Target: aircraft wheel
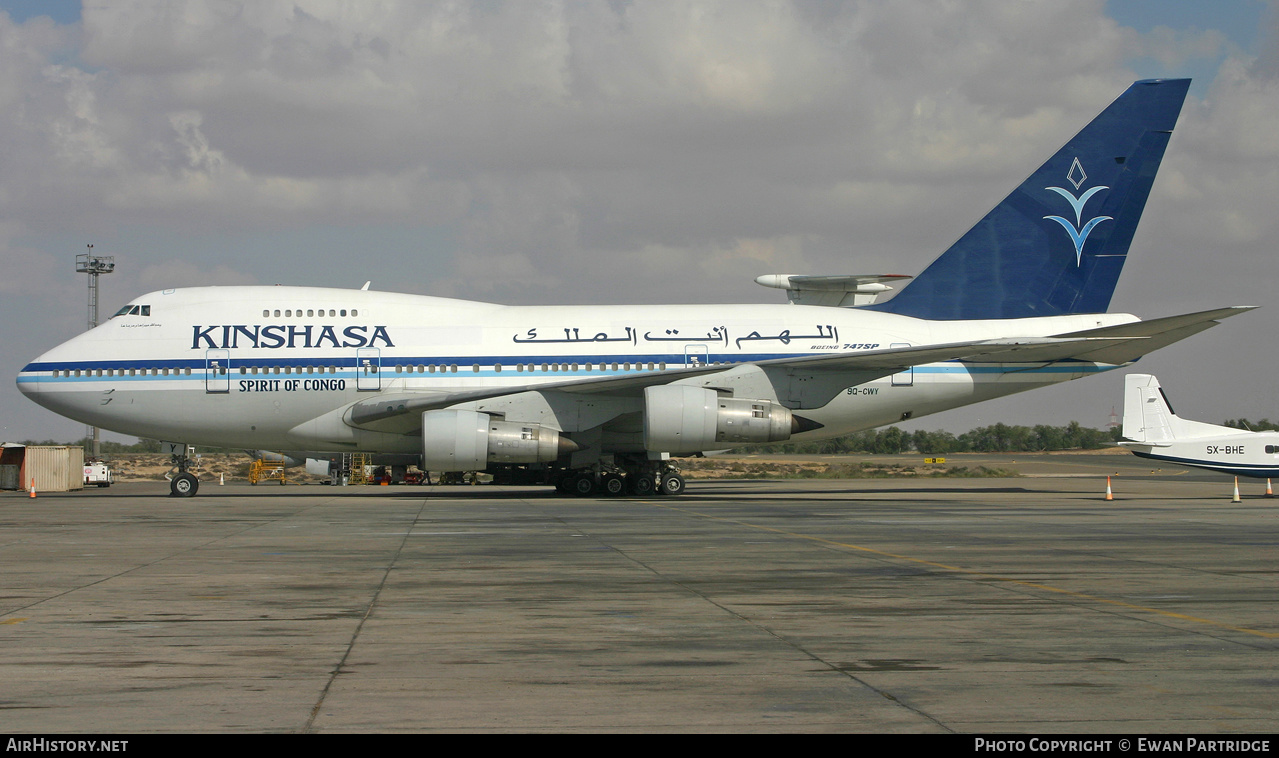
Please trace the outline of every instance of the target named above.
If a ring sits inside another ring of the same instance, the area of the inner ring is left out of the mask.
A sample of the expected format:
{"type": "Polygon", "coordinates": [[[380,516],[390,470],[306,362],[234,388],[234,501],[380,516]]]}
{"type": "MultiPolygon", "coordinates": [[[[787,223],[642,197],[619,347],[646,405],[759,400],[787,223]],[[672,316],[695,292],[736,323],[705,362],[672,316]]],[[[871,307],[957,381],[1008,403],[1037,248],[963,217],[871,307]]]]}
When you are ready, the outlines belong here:
{"type": "Polygon", "coordinates": [[[587,473],[575,477],[572,481],[572,493],[580,497],[584,497],[589,496],[595,493],[597,489],[597,485],[593,474],[587,473]]]}
{"type": "Polygon", "coordinates": [[[637,496],[648,496],[653,494],[655,489],[655,485],[653,477],[648,474],[643,474],[633,478],[630,484],[630,493],[637,496]]]}
{"type": "Polygon", "coordinates": [[[609,496],[618,496],[623,494],[626,488],[626,483],[623,477],[615,473],[611,473],[604,475],[601,487],[604,493],[609,496]]]}
{"type": "Polygon", "coordinates": [[[683,494],[685,487],[685,480],[679,473],[667,473],[662,476],[660,487],[661,494],[671,496],[677,496],[683,494]]]}
{"type": "Polygon", "coordinates": [[[569,494],[573,492],[573,488],[572,487],[574,479],[573,475],[570,473],[564,473],[555,480],[555,487],[557,491],[563,494],[569,494]]]}
{"type": "Polygon", "coordinates": [[[193,475],[189,473],[180,473],[171,480],[171,497],[192,497],[197,493],[199,485],[198,479],[193,475]]]}

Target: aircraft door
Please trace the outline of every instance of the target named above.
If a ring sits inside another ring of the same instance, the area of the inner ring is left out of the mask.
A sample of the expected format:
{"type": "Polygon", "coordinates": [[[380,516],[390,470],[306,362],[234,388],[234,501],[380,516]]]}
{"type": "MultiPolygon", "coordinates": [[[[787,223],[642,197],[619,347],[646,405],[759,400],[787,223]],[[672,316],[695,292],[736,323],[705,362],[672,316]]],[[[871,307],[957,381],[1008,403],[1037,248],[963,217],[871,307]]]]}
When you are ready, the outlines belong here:
{"type": "MultiPolygon", "coordinates": [[[[912,366],[901,372],[891,375],[891,386],[913,386],[914,382],[914,374],[913,376],[914,367],[912,366]]],[[[889,348],[906,348],[911,346],[910,343],[892,343],[889,348]]]]}
{"type": "Polygon", "coordinates": [[[229,349],[207,349],[206,354],[205,379],[206,385],[206,393],[211,394],[230,393],[230,364],[229,349]]]}
{"type": "Polygon", "coordinates": [[[685,367],[692,368],[702,367],[708,364],[708,347],[703,344],[689,344],[685,346],[685,367]]]}
{"type": "Polygon", "coordinates": [[[358,391],[376,391],[381,389],[380,370],[380,348],[358,348],[356,366],[356,385],[358,391]]]}

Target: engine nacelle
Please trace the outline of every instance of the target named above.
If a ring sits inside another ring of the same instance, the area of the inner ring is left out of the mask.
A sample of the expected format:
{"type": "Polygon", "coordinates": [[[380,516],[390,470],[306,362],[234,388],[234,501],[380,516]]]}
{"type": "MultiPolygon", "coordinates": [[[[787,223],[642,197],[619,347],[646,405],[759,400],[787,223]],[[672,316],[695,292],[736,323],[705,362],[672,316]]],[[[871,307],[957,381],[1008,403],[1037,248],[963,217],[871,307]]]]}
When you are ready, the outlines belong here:
{"type": "Polygon", "coordinates": [[[663,385],[645,388],[644,431],[644,447],[648,451],[685,453],[714,449],[717,443],[763,443],[789,440],[794,428],[794,418],[790,409],[768,400],[755,400],[720,397],[715,390],[683,385],[663,385]]]}
{"type": "Polygon", "coordinates": [[[423,466],[426,470],[443,471],[468,471],[483,470],[491,463],[545,463],[555,461],[560,455],[578,448],[571,440],[561,437],[558,431],[539,424],[501,421],[488,414],[465,410],[435,410],[422,413],[423,466]]]}

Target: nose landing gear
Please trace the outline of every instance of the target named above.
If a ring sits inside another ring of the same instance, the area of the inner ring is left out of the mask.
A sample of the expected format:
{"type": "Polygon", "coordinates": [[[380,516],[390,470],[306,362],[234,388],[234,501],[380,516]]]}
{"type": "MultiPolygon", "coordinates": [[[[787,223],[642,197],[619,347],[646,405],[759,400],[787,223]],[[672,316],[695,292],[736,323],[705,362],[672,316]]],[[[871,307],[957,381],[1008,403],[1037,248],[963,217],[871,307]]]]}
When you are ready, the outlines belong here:
{"type": "Polygon", "coordinates": [[[194,448],[183,445],[180,453],[174,452],[171,456],[173,465],[177,468],[179,473],[171,478],[170,485],[170,497],[194,497],[198,491],[199,485],[199,479],[189,471],[191,464],[190,456],[194,452],[194,448]]]}

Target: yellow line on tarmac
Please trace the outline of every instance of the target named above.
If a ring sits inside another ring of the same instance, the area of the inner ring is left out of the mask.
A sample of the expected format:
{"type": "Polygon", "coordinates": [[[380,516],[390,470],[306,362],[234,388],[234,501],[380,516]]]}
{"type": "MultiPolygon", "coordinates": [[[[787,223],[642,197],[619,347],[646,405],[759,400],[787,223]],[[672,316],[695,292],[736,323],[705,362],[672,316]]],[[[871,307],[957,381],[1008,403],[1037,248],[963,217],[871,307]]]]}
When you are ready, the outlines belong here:
{"type": "Polygon", "coordinates": [[[852,550],[933,568],[970,577],[997,581],[1136,611],[1146,612],[1167,618],[1198,623],[1267,639],[1279,639],[1279,632],[1267,632],[1228,624],[1200,617],[1177,613],[1106,598],[1034,582],[1030,582],[876,549],[733,519],[725,518],[653,502],[655,506],[696,516],[700,518],[734,524],[798,539],[852,550]]]}

